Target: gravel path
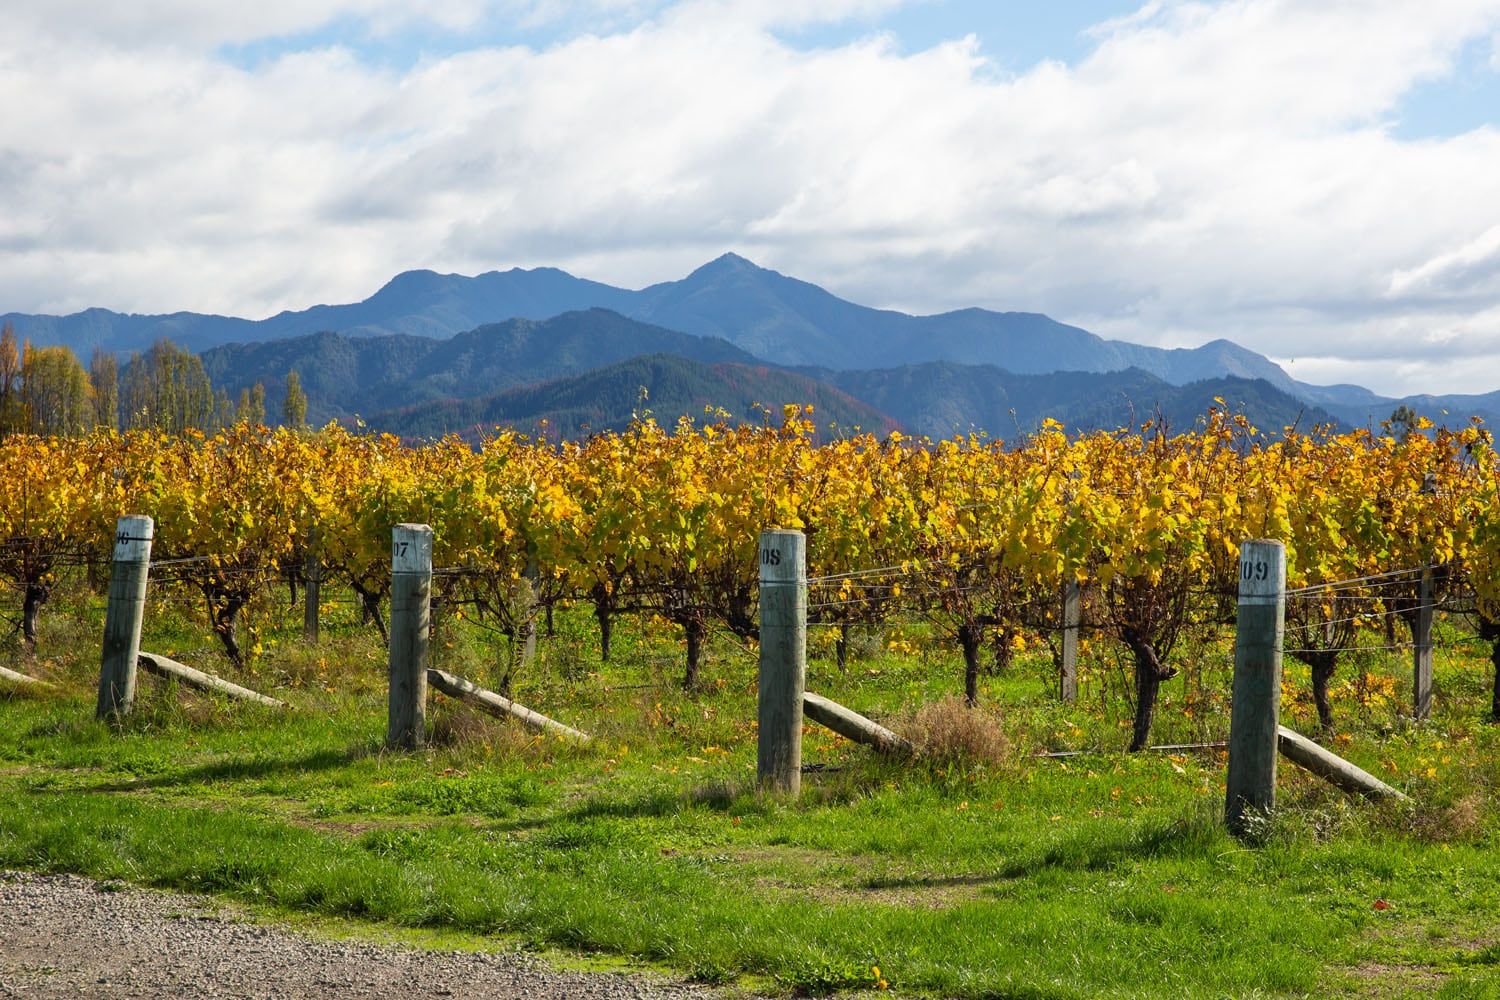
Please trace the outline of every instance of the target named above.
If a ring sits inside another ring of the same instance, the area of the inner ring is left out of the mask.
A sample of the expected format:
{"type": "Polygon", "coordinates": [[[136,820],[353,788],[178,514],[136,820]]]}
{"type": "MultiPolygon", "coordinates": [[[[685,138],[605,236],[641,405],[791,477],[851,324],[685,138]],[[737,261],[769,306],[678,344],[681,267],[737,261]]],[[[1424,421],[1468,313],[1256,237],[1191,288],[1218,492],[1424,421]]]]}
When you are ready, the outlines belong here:
{"type": "Polygon", "coordinates": [[[211,900],[136,889],[119,889],[79,877],[0,872],[0,997],[55,998],[237,997],[288,998],[454,997],[499,1000],[511,998],[565,997],[583,1000],[704,1000],[721,995],[707,989],[614,974],[550,972],[529,956],[516,953],[480,954],[428,951],[363,943],[318,941],[284,929],[249,922],[211,900]]]}

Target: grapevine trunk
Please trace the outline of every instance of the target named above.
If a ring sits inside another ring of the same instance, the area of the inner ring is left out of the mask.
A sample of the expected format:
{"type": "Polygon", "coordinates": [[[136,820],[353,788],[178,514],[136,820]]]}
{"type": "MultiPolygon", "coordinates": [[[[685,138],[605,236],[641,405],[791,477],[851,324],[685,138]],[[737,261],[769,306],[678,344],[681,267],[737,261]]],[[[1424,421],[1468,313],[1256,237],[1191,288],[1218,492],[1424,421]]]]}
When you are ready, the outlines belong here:
{"type": "Polygon", "coordinates": [[[700,618],[691,618],[684,623],[686,638],[686,667],[683,685],[686,690],[695,690],[699,683],[699,669],[703,643],[707,632],[706,624],[700,618]]]}
{"type": "Polygon", "coordinates": [[[1175,671],[1163,664],[1154,643],[1148,638],[1128,633],[1124,638],[1133,655],[1136,689],[1136,702],[1131,742],[1129,748],[1132,752],[1145,749],[1149,744],[1157,698],[1161,682],[1173,676],[1175,671]]]}
{"type": "Polygon", "coordinates": [[[979,626],[967,624],[959,628],[959,639],[965,662],[965,695],[966,703],[970,708],[978,705],[978,683],[980,668],[980,650],[982,630],[979,626]]]}
{"type": "Polygon", "coordinates": [[[37,644],[37,630],[40,607],[50,597],[50,587],[38,584],[30,584],[26,587],[23,605],[22,629],[25,642],[34,649],[37,644]]]}

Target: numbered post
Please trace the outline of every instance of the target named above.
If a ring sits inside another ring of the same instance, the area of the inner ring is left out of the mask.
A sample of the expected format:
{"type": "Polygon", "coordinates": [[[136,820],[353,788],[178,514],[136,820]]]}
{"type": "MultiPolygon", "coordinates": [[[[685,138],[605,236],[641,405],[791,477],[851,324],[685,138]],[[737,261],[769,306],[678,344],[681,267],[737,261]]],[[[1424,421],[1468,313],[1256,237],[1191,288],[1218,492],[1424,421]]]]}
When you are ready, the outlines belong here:
{"type": "Polygon", "coordinates": [[[796,530],[768,530],[761,533],[759,551],[760,611],[760,642],[758,712],[758,780],[761,788],[795,797],[800,793],[803,698],[805,691],[807,593],[805,561],[805,536],[796,530]]]}
{"type": "Polygon", "coordinates": [[[118,519],[114,547],[103,642],[96,719],[117,721],[128,715],[133,708],[137,678],[137,663],[144,612],[154,525],[152,517],[129,515],[118,519]]]}
{"type": "Polygon", "coordinates": [[[1274,808],[1277,755],[1285,596],[1285,547],[1280,541],[1254,540],[1241,544],[1238,607],[1226,794],[1226,824],[1237,835],[1247,832],[1252,814],[1274,808]]]}
{"type": "Polygon", "coordinates": [[[1412,622],[1413,648],[1413,697],[1412,714],[1414,719],[1419,721],[1429,719],[1431,711],[1433,684],[1433,654],[1432,631],[1435,604],[1433,574],[1432,567],[1423,567],[1419,583],[1418,602],[1412,622]]]}
{"type": "Polygon", "coordinates": [[[427,681],[433,537],[432,529],[428,525],[402,524],[393,528],[391,608],[389,638],[389,711],[386,745],[393,748],[416,749],[425,745],[425,708],[427,697],[427,681]]]}
{"type": "Polygon", "coordinates": [[[1064,583],[1062,603],[1062,621],[1059,670],[1059,695],[1062,702],[1069,704],[1077,701],[1077,660],[1078,638],[1081,621],[1081,588],[1076,579],[1069,579],[1064,583]]]}

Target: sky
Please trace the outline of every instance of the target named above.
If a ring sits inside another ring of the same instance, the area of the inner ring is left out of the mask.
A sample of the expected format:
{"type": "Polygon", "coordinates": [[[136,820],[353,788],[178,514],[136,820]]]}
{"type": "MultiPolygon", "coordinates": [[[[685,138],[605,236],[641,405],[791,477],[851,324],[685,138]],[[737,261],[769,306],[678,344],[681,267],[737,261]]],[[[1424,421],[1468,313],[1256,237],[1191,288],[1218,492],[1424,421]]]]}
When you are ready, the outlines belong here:
{"type": "Polygon", "coordinates": [[[1291,0],[1015,2],[1008,0],[265,0],[250,5],[173,0],[5,0],[0,26],[0,312],[196,311],[248,316],[365,298],[400,270],[469,273],[546,265],[629,288],[678,277],[728,250],[865,304],[927,313],[971,306],[1042,312],[1105,336],[1174,348],[1226,337],[1269,356],[1306,382],[1354,382],[1392,395],[1500,390],[1500,0],[1291,0]]]}

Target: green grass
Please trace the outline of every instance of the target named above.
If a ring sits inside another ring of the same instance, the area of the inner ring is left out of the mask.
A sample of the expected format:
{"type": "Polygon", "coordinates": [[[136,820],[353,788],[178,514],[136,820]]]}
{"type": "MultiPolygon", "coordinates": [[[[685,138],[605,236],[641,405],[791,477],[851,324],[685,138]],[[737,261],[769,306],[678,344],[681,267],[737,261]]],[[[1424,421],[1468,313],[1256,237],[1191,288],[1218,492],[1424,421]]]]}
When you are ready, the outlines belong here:
{"type": "MultiPolygon", "coordinates": [[[[1400,721],[1403,686],[1344,692],[1336,750],[1412,795],[1412,805],[1369,806],[1283,766],[1279,809],[1249,845],[1221,832],[1223,761],[1217,752],[1124,756],[1126,708],[1117,653],[1093,644],[1078,707],[1054,704],[1044,650],[1028,650],[1006,675],[984,679],[985,711],[1002,713],[1011,752],[992,764],[890,765],[820,730],[806,733],[804,758],[830,767],[807,776],[796,804],[754,793],[754,654],[716,636],[701,692],[682,693],[677,638],[667,626],[621,623],[614,664],[599,663],[587,614],[562,614],[536,665],[518,679],[517,699],[597,736],[588,748],[572,749],[435,700],[429,718],[436,746],[417,755],[384,752],[384,651],[347,604],[330,604],[320,647],[299,645],[290,609],[259,609],[260,659],[236,674],[209,643],[190,602],[155,594],[143,645],[276,694],[294,706],[286,715],[201,698],[143,677],[138,713],[119,731],[92,722],[101,606],[81,594],[48,609],[38,657],[5,647],[5,662],[58,683],[54,693],[0,692],[0,866],[71,872],[210,894],[295,913],[648,963],[701,979],[808,993],[875,988],[874,965],[897,993],[973,997],[1500,996],[1500,857],[1495,838],[1500,732],[1482,722],[1489,695],[1485,663],[1459,647],[1439,654],[1437,718],[1419,726],[1400,721]],[[1033,757],[1044,749],[1090,750],[1065,760],[1033,757]]],[[[814,634],[809,686],[889,722],[960,687],[958,659],[913,624],[899,637],[913,652],[833,666],[826,634],[814,634]]],[[[1194,667],[1165,687],[1156,737],[1174,743],[1222,736],[1228,653],[1222,638],[1185,652],[1194,667]]],[[[497,657],[487,632],[449,620],[434,639],[435,664],[487,683],[497,657]]],[[[1405,676],[1402,663],[1373,658],[1362,667],[1379,676],[1405,676]]],[[[1288,724],[1310,731],[1310,707],[1291,697],[1288,724]]],[[[1289,693],[1306,685],[1289,663],[1289,693]]]]}

